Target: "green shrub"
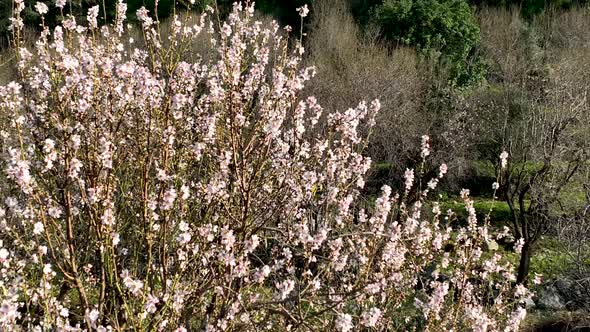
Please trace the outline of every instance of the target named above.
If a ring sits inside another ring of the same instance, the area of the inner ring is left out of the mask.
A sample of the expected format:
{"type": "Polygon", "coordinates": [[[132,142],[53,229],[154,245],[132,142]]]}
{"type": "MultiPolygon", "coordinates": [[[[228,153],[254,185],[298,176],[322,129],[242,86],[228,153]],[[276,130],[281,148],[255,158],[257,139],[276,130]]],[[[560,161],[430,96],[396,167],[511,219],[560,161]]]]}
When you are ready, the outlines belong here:
{"type": "Polygon", "coordinates": [[[349,0],[350,6],[351,11],[356,20],[362,25],[366,25],[370,21],[371,17],[371,13],[374,8],[382,4],[384,0],[349,0]]]}
{"type": "Polygon", "coordinates": [[[465,0],[387,0],[374,9],[374,16],[384,36],[391,41],[415,46],[423,55],[438,59],[450,69],[452,80],[459,85],[464,85],[476,80],[484,68],[478,60],[475,65],[471,65],[475,48],[480,39],[479,28],[472,9],[465,0]]]}

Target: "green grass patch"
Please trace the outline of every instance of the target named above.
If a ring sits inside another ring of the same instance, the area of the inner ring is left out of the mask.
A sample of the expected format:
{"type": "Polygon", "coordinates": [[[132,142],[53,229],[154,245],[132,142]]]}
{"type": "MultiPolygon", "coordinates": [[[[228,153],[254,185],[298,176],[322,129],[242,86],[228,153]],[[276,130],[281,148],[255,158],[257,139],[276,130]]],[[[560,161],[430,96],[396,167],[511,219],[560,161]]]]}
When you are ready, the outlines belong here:
{"type": "Polygon", "coordinates": [[[535,244],[530,266],[531,276],[535,273],[542,274],[545,279],[555,279],[567,274],[567,271],[571,265],[572,261],[572,257],[567,252],[559,243],[557,239],[551,236],[543,236],[535,244]]]}
{"type": "MultiPolygon", "coordinates": [[[[510,208],[506,202],[495,200],[488,198],[474,197],[474,206],[479,222],[483,222],[487,215],[489,214],[491,227],[501,228],[504,226],[510,226],[511,218],[510,208]]],[[[460,198],[456,197],[457,198],[450,198],[440,203],[443,211],[450,209],[456,214],[459,221],[466,221],[468,214],[465,207],[465,203],[460,198]]]]}

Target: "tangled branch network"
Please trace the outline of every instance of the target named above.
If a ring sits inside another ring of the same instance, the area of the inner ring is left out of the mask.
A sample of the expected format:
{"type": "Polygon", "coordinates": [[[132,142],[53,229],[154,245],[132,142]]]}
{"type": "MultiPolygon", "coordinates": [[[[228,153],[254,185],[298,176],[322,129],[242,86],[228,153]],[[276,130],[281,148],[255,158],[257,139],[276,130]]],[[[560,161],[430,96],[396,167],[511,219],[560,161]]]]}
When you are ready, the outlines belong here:
{"type": "MultiPolygon", "coordinates": [[[[18,79],[0,88],[0,328],[4,331],[178,331],[339,330],[516,331],[526,312],[521,303],[530,293],[514,281],[514,268],[497,253],[487,251],[486,243],[507,234],[491,235],[486,221],[479,223],[467,192],[462,193],[469,215],[465,223],[456,222],[429,197],[448,169],[441,164],[429,179],[424,171],[407,170],[404,191],[396,194],[386,185],[375,200],[366,200],[362,193],[371,160],[362,153],[380,105],[377,100],[342,111],[325,112],[314,97],[302,97],[303,84],[314,76],[314,68],[302,68],[303,46],[275,23],[266,25],[254,19],[254,4],[237,4],[224,22],[210,8],[199,16],[174,15],[168,30],[143,7],[138,12],[141,38],[132,38],[133,28],[125,24],[126,4],[118,2],[114,23],[98,25],[99,6],[89,9],[86,27],[67,14],[52,31],[45,25],[33,48],[22,43],[22,0],[15,0],[11,26],[17,55],[18,79]]],[[[423,138],[423,161],[431,154],[427,136],[423,138]]],[[[49,8],[40,2],[34,7],[43,16],[49,8]]],[[[307,6],[299,10],[302,17],[308,14],[307,6]]],[[[56,2],[63,14],[64,1],[56,2]]]]}

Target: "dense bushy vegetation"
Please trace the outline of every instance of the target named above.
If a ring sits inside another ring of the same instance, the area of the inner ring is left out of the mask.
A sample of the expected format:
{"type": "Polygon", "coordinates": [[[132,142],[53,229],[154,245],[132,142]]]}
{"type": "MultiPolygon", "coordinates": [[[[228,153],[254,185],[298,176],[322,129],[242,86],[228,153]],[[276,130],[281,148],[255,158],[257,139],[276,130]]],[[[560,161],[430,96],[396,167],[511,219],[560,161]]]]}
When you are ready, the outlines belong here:
{"type": "MultiPolygon", "coordinates": [[[[486,244],[509,234],[491,234],[486,220],[479,224],[467,190],[460,192],[469,213],[465,225],[456,224],[427,198],[448,170],[444,163],[431,176],[421,168],[405,170],[403,192],[396,194],[385,184],[374,204],[364,204],[361,194],[372,159],[361,154],[381,105],[377,100],[359,103],[357,107],[325,114],[315,97],[300,98],[305,82],[313,77],[316,69],[300,65],[305,50],[299,42],[291,49],[275,22],[266,26],[253,20],[254,6],[236,4],[225,22],[211,20],[212,9],[193,24],[189,16],[175,17],[166,37],[145,8],[138,9],[144,39],[140,50],[125,29],[126,4],[117,3],[114,24],[98,27],[98,6],[89,9],[87,27],[80,27],[71,15],[52,31],[45,27],[32,51],[21,45],[23,1],[17,1],[12,27],[17,58],[18,79],[0,88],[2,123],[1,239],[2,285],[0,320],[3,329],[132,330],[185,330],[334,329],[347,332],[354,328],[405,329],[412,326],[430,330],[477,328],[484,326],[515,332],[527,311],[519,304],[530,295],[524,285],[514,283],[514,268],[499,255],[483,255],[486,244]],[[189,45],[203,34],[210,46],[209,55],[194,54],[189,45]]],[[[420,153],[424,164],[431,152],[429,136],[422,136],[420,153]]],[[[35,4],[40,15],[47,13],[47,5],[35,4]]],[[[307,6],[298,10],[303,18],[308,14],[307,6]]]]}
{"type": "Polygon", "coordinates": [[[386,0],[379,6],[375,7],[374,13],[376,21],[381,28],[382,35],[392,41],[413,46],[426,57],[433,57],[438,60],[449,64],[450,78],[459,85],[464,85],[478,79],[478,73],[473,72],[480,68],[468,68],[469,57],[473,52],[479,40],[479,29],[472,8],[463,0],[386,0]]]}

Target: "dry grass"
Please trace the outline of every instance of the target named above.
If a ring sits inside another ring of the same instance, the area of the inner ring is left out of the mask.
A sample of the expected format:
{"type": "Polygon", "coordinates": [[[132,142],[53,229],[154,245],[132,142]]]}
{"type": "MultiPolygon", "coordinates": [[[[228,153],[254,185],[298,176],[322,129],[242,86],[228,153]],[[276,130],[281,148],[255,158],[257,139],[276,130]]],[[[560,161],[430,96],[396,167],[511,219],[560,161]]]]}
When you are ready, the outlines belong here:
{"type": "Polygon", "coordinates": [[[579,96],[582,97],[588,94],[590,87],[590,35],[587,30],[590,25],[590,7],[578,7],[571,10],[565,11],[552,10],[546,16],[541,18],[535,23],[539,25],[539,29],[543,32],[545,43],[545,48],[547,63],[550,69],[550,77],[553,84],[560,87],[566,94],[579,96]]]}
{"type": "Polygon", "coordinates": [[[530,66],[527,61],[526,42],[523,37],[523,32],[526,27],[525,23],[521,17],[518,8],[514,7],[510,9],[500,8],[492,8],[484,7],[479,12],[478,18],[480,23],[481,39],[483,50],[492,62],[492,68],[490,74],[494,79],[503,83],[511,84],[522,82],[523,78],[530,66]]]}
{"type": "MultiPolygon", "coordinates": [[[[0,48],[0,84],[5,84],[15,79],[17,74],[15,67],[15,53],[12,47],[6,48],[0,48]]],[[[26,47],[29,49],[33,48],[38,35],[37,31],[29,27],[25,27],[23,30],[22,43],[21,45],[26,47]]]]}
{"type": "Polygon", "coordinates": [[[14,75],[13,71],[14,61],[14,54],[10,49],[0,51],[0,84],[3,85],[9,82],[13,79],[14,75]]]}
{"type": "Polygon", "coordinates": [[[362,32],[356,24],[344,0],[328,0],[315,3],[312,13],[313,15],[307,47],[310,53],[307,59],[310,65],[315,65],[318,71],[316,78],[310,82],[307,92],[316,96],[331,110],[344,108],[363,100],[380,99],[382,106],[372,138],[372,144],[369,152],[372,157],[378,160],[390,161],[395,160],[402,162],[413,154],[419,142],[419,136],[428,131],[429,123],[417,116],[422,107],[422,101],[425,90],[425,81],[421,73],[415,52],[409,48],[398,48],[390,50],[379,43],[375,31],[362,32]]]}
{"type": "Polygon", "coordinates": [[[590,48],[590,35],[588,32],[588,27],[590,23],[590,7],[575,7],[569,10],[561,10],[553,9],[548,11],[545,15],[540,17],[535,23],[543,30],[547,43],[547,49],[551,51],[553,50],[558,51],[563,49],[590,48]]]}

